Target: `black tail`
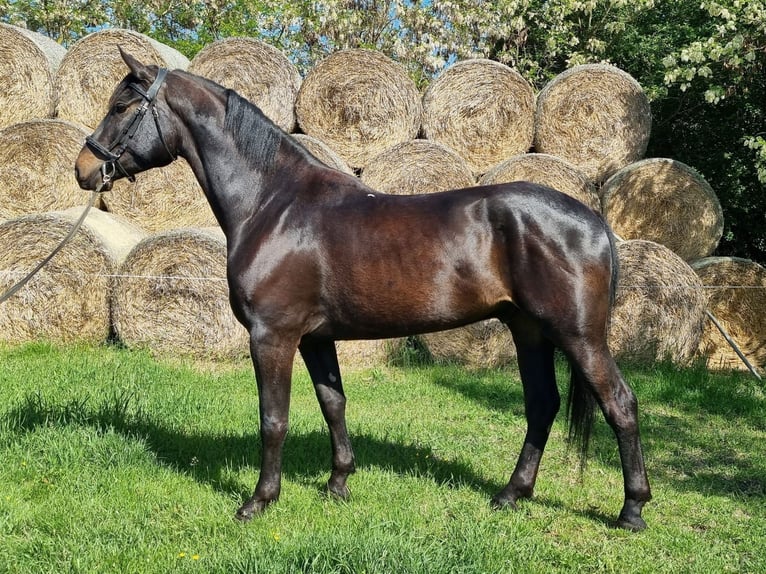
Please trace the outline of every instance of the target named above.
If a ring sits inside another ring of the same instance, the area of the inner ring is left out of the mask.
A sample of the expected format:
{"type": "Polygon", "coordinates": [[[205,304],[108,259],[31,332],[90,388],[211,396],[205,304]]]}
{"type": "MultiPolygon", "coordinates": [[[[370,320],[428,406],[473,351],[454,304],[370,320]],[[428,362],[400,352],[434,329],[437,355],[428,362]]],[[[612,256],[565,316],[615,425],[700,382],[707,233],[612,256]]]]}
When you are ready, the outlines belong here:
{"type": "MultiPolygon", "coordinates": [[[[567,410],[567,417],[569,424],[569,437],[570,444],[577,445],[580,455],[581,469],[585,467],[591,434],[594,421],[597,403],[583,374],[575,365],[571,365],[571,379],[568,393],[567,410]]],[[[604,221],[604,226],[608,237],[610,250],[611,280],[609,294],[609,320],[614,303],[619,276],[619,263],[614,234],[604,221]]],[[[604,332],[608,333],[608,323],[604,332]]]]}

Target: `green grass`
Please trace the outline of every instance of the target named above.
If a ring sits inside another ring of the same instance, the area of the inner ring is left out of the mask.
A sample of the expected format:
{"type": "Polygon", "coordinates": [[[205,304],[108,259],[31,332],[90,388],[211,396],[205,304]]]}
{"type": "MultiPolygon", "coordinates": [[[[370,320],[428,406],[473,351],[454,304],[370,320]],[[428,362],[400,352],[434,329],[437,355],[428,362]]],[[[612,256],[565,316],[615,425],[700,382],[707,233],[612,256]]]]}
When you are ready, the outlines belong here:
{"type": "MultiPolygon", "coordinates": [[[[208,572],[487,573],[572,571],[595,572],[766,572],[766,402],[763,384],[744,374],[710,374],[700,369],[624,369],[639,398],[647,466],[655,497],[643,511],[650,529],[637,535],[610,527],[622,504],[622,481],[614,438],[602,418],[598,421],[587,468],[581,476],[575,451],[566,448],[563,416],[558,419],[540,471],[535,499],[521,503],[519,511],[491,511],[487,499],[505,484],[516,459],[525,428],[521,389],[515,369],[475,372],[452,366],[386,367],[347,374],[348,421],[359,469],[351,478],[352,500],[341,504],[320,494],[329,472],[329,438],[304,368],[295,369],[290,433],[286,442],[282,499],[247,525],[232,520],[234,511],[256,484],[259,458],[257,395],[249,363],[201,365],[157,361],[145,354],[108,347],[61,348],[40,344],[0,349],[0,573],[105,572],[208,572]]],[[[559,372],[563,387],[567,378],[563,364],[559,372]]]]}

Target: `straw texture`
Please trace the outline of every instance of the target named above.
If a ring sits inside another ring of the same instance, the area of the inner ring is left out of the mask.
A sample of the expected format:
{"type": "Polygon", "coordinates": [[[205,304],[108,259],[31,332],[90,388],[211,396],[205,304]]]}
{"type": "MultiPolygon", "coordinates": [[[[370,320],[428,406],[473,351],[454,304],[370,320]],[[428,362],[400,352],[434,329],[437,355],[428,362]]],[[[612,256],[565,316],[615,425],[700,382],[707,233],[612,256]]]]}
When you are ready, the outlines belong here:
{"type": "Polygon", "coordinates": [[[342,158],[326,144],[320,140],[311,136],[304,134],[292,134],[292,137],[296,140],[313,155],[318,159],[330,167],[348,174],[354,174],[354,172],[342,158]]]}
{"type": "Polygon", "coordinates": [[[535,120],[535,151],[559,156],[579,169],[594,182],[599,183],[621,168],[640,159],[646,151],[651,129],[651,113],[648,99],[637,81],[625,72],[613,66],[601,64],[589,64],[571,68],[551,80],[538,96],[535,120]]]}
{"type": "Polygon", "coordinates": [[[529,151],[533,141],[534,133],[535,95],[529,83],[517,72],[502,64],[494,61],[478,59],[460,62],[446,69],[428,88],[423,99],[423,133],[426,138],[440,142],[452,149],[467,161],[476,175],[481,175],[493,166],[506,158],[529,151]]]}
{"type": "Polygon", "coordinates": [[[603,203],[605,216],[617,234],[626,239],[645,239],[660,243],[671,249],[687,262],[708,256],[715,250],[722,236],[724,223],[722,210],[717,196],[702,176],[689,166],[675,160],[660,158],[651,158],[629,165],[615,174],[603,185],[603,203]]]}
{"type": "Polygon", "coordinates": [[[421,98],[416,86],[401,66],[380,53],[369,50],[356,49],[335,52],[312,69],[303,82],[296,101],[296,112],[300,130],[323,141],[339,154],[353,170],[362,168],[374,157],[391,146],[415,138],[420,128],[421,116],[421,98]]]}
{"type": "MultiPolygon", "coordinates": [[[[68,244],[23,288],[3,304],[0,314],[0,341],[15,343],[38,340],[46,340],[65,343],[76,342],[102,343],[110,336],[110,294],[113,274],[130,250],[143,236],[142,232],[128,223],[93,208],[82,226],[68,244]]],[[[82,212],[84,207],[76,207],[65,211],[28,215],[0,224],[0,293],[13,285],[53,250],[67,234],[82,212]]]]}
{"type": "Polygon", "coordinates": [[[115,182],[113,189],[102,195],[102,200],[107,210],[126,218],[148,231],[152,233],[185,227],[202,227],[218,225],[204,194],[187,162],[181,157],[167,166],[138,174],[134,184],[125,179],[115,182]]]}
{"type": "Polygon", "coordinates": [[[35,119],[52,117],[55,109],[56,92],[54,79],[60,64],[66,52],[64,48],[46,36],[16,26],[0,23],[0,82],[2,86],[0,93],[0,128],[19,122],[35,119]]]}
{"type": "Polygon", "coordinates": [[[600,198],[593,183],[579,170],[564,160],[548,154],[531,153],[517,155],[502,162],[494,167],[480,179],[479,184],[486,185],[517,181],[528,181],[553,188],[577,199],[597,211],[601,210],[600,198]]]}
{"type": "Polygon", "coordinates": [[[438,363],[447,363],[460,364],[473,368],[495,368],[506,365],[512,362],[516,355],[514,343],[509,329],[495,318],[471,324],[467,326],[455,329],[421,335],[421,339],[433,359],[438,363]]]}
{"type": "Polygon", "coordinates": [[[259,107],[264,113],[282,129],[289,132],[293,130],[296,124],[294,105],[301,82],[301,78],[297,69],[282,52],[270,45],[253,38],[240,38],[225,38],[206,46],[191,60],[188,68],[189,72],[205,77],[235,91],[259,107]]]}
{"type": "MultiPolygon", "coordinates": [[[[754,365],[762,368],[766,367],[766,282],[766,270],[761,265],[749,260],[731,257],[710,257],[694,262],[692,266],[704,284],[709,286],[709,309],[750,362],[754,365]]],[[[700,348],[701,352],[706,358],[708,367],[715,369],[746,369],[746,367],[712,322],[707,322],[700,348]]]]}
{"type": "Polygon", "coordinates": [[[0,130],[0,220],[14,218],[28,213],[62,210],[87,202],[87,192],[80,189],[73,174],[73,166],[87,134],[80,126],[61,120],[44,119],[21,122],[0,130]]]}
{"type": "Polygon", "coordinates": [[[365,184],[378,191],[386,193],[405,195],[434,192],[469,187],[474,184],[471,168],[465,160],[444,145],[429,140],[412,140],[395,146],[376,156],[367,166],[360,177],[365,184]]]}
{"type": "Polygon", "coordinates": [[[129,347],[145,348],[157,354],[171,354],[211,358],[245,356],[248,351],[248,336],[245,329],[237,322],[230,307],[226,277],[226,239],[219,229],[186,228],[160,233],[147,238],[134,248],[121,266],[115,285],[113,303],[113,318],[116,335],[129,347]]]}
{"type": "Polygon", "coordinates": [[[612,315],[609,345],[616,358],[646,364],[666,360],[685,366],[695,357],[701,339],[706,316],[707,295],[699,278],[688,264],[667,248],[657,243],[641,240],[622,241],[618,245],[621,273],[612,315]]]}
{"type": "Polygon", "coordinates": [[[91,129],[95,128],[107,111],[108,100],[117,84],[126,76],[128,70],[120,56],[118,46],[137,58],[145,64],[153,64],[172,69],[187,69],[189,60],[174,49],[138,32],[120,29],[106,29],[86,36],[76,42],[67,52],[60,65],[55,82],[59,97],[57,109],[58,117],[81,123],[91,129]]]}

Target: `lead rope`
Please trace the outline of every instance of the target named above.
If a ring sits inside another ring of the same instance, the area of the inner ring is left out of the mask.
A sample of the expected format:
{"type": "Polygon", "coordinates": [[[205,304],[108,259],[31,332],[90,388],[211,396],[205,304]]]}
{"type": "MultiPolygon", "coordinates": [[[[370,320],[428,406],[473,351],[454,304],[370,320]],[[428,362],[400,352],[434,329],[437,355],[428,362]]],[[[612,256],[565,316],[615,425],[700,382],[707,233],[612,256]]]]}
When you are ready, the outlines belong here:
{"type": "Polygon", "coordinates": [[[70,231],[52,251],[52,252],[36,265],[36,267],[17,283],[0,296],[0,305],[15,294],[35,276],[46,264],[50,262],[57,253],[70,241],[81,226],[94,204],[96,199],[108,182],[110,181],[113,174],[109,174],[102,168],[102,182],[92,193],[88,204],[79,218],[74,224],[70,231]]]}

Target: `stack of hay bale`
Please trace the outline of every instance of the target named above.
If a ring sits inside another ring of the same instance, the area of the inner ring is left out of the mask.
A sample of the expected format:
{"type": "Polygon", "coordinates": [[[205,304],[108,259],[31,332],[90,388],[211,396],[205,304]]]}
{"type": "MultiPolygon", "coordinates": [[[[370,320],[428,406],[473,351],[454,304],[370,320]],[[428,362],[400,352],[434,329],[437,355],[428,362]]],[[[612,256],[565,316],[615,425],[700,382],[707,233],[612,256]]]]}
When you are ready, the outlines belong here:
{"type": "MultiPolygon", "coordinates": [[[[372,50],[347,50],[330,55],[303,78],[282,53],[258,40],[236,37],[208,45],[190,63],[180,53],[145,36],[126,30],[102,30],[77,41],[68,51],[38,34],[0,23],[0,76],[8,87],[0,96],[0,217],[0,241],[0,252],[19,244],[19,228],[38,235],[36,216],[53,230],[68,217],[58,214],[87,201],[70,174],[82,141],[106,111],[107,99],[126,72],[117,48],[118,44],[143,61],[202,75],[244,94],[323,162],[360,179],[377,191],[399,194],[423,193],[524,179],[557,188],[603,214],[618,235],[622,272],[609,342],[617,356],[643,361],[670,360],[683,365],[696,357],[700,346],[711,358],[711,366],[738,367],[727,354],[728,346],[706,320],[705,311],[710,308],[755,364],[762,364],[763,332],[747,311],[764,294],[762,269],[750,261],[707,259],[715,250],[723,230],[722,210],[713,190],[694,169],[667,158],[644,159],[651,126],[649,103],[639,84],[625,72],[608,65],[577,66],[557,76],[538,93],[514,70],[490,60],[473,60],[452,64],[421,93],[399,64],[372,50]],[[720,290],[717,285],[738,285],[747,280],[750,290],[720,290]],[[733,293],[749,296],[735,310],[733,293]]],[[[229,311],[224,265],[225,243],[205,199],[187,163],[180,161],[142,175],[135,183],[120,180],[99,206],[115,221],[111,234],[127,224],[132,232],[118,231],[134,243],[131,250],[111,249],[86,226],[81,235],[111,262],[98,274],[110,278],[103,288],[111,332],[129,345],[169,352],[226,356],[247,353],[246,335],[229,311]]],[[[422,337],[422,342],[437,360],[461,360],[473,366],[497,366],[513,357],[513,344],[507,329],[490,320],[464,329],[422,337]]],[[[71,322],[52,318],[60,304],[32,304],[34,283],[4,309],[3,321],[40,325],[71,322]]],[[[346,342],[339,350],[343,361],[365,365],[385,360],[391,344],[346,342]]],[[[78,337],[42,327],[3,329],[5,340],[46,337],[67,340],[78,337]]],[[[0,263],[0,289],[10,285],[30,260],[0,263]]],[[[67,263],[46,272],[63,273],[67,263]]]]}

